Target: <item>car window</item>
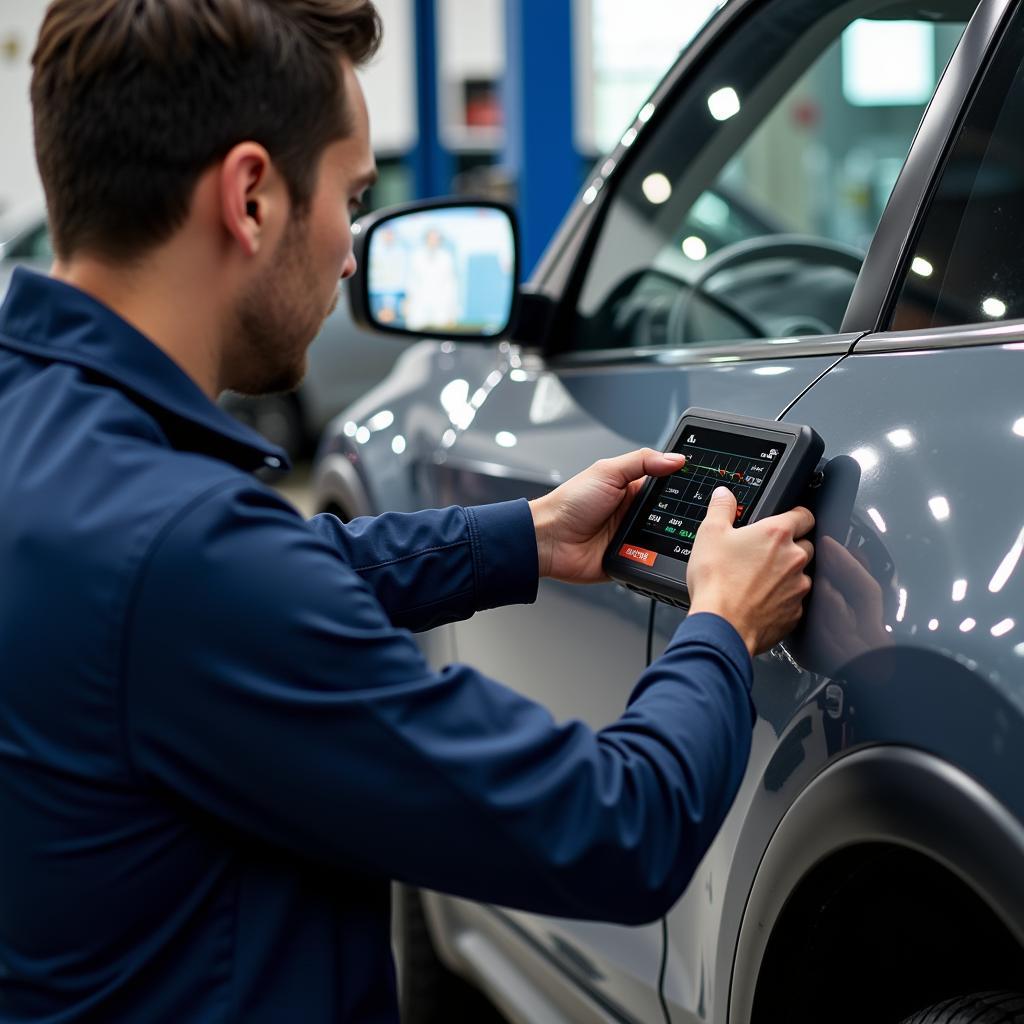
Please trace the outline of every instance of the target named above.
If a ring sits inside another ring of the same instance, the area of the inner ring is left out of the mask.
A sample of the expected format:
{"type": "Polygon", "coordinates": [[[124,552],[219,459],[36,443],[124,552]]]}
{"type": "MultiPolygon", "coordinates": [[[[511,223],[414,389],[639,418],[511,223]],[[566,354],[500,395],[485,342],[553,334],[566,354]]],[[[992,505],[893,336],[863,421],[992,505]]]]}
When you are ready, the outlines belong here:
{"type": "Polygon", "coordinates": [[[45,222],[26,232],[11,243],[5,255],[12,259],[20,260],[49,261],[53,259],[53,253],[48,225],[45,222]]]}
{"type": "Polygon", "coordinates": [[[960,130],[922,223],[922,228],[910,255],[890,325],[894,329],[918,329],[1024,318],[1024,142],[1021,131],[1024,120],[1024,10],[1018,11],[1008,29],[960,130]]]}
{"type": "Polygon", "coordinates": [[[781,0],[743,22],[694,81],[685,86],[641,150],[629,155],[630,163],[612,198],[580,293],[569,347],[574,350],[683,345],[837,333],[865,252],[907,154],[925,108],[976,4],[947,0],[920,5],[781,0]]]}

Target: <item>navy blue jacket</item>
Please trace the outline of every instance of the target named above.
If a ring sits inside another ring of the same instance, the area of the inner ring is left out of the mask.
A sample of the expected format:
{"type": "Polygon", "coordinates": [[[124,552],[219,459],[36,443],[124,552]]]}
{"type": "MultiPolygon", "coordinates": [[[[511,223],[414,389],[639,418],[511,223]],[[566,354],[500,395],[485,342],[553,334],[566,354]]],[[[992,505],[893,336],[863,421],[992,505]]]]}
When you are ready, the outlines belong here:
{"type": "Polygon", "coordinates": [[[284,456],[221,411],[161,350],[102,305],[68,285],[18,270],[0,317],[0,1022],[395,1022],[397,1015],[389,942],[389,880],[560,916],[639,922],[658,918],[681,893],[734,798],[748,756],[752,718],[749,657],[731,626],[713,615],[694,616],[640,680],[622,719],[597,734],[579,722],[557,725],[546,710],[464,665],[432,671],[410,633],[536,596],[536,540],[526,502],[340,522],[329,515],[308,521],[250,471],[284,456]]]}

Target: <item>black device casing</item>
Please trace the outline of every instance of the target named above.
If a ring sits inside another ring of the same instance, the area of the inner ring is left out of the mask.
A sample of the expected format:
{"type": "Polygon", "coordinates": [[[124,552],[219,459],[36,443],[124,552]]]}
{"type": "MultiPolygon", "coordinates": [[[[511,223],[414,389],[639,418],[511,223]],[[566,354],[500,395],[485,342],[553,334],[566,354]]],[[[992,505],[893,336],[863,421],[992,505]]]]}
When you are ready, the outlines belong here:
{"type": "MultiPolygon", "coordinates": [[[[748,524],[796,507],[804,498],[824,450],[824,441],[811,427],[691,407],[683,413],[666,450],[675,451],[686,430],[702,427],[733,434],[743,438],[756,438],[786,444],[786,450],[751,512],[748,524]]],[[[685,561],[682,582],[659,574],[655,570],[622,557],[619,553],[652,491],[660,482],[660,478],[651,478],[637,497],[605,553],[602,566],[609,577],[639,593],[678,607],[688,608],[690,601],[685,582],[685,561]]]]}

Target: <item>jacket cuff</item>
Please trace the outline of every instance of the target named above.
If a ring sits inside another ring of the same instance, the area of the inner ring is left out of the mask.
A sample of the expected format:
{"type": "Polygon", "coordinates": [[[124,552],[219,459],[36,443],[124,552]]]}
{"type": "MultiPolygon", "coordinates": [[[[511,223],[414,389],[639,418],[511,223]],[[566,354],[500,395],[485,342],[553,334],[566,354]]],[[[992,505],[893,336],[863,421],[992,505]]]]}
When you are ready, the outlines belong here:
{"type": "Polygon", "coordinates": [[[683,644],[702,643],[719,651],[731,661],[742,678],[749,694],[753,681],[753,663],[745,644],[735,628],[725,619],[716,614],[705,612],[687,615],[677,629],[667,649],[683,644]]]}
{"type": "Polygon", "coordinates": [[[539,578],[539,558],[533,517],[526,499],[465,508],[472,545],[477,611],[508,605],[532,603],[536,600],[539,578]]]}

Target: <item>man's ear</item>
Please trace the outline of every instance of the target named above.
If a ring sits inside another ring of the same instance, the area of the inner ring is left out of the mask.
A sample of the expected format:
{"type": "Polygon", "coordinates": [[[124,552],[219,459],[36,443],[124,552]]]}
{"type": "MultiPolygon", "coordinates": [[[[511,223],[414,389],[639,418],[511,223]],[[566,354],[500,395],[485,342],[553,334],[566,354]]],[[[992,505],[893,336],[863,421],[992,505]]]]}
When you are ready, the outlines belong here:
{"type": "Polygon", "coordinates": [[[245,142],[234,146],[223,160],[220,167],[220,215],[225,229],[241,248],[242,252],[249,257],[257,255],[269,238],[274,238],[287,216],[283,185],[266,149],[257,143],[245,142]]]}

